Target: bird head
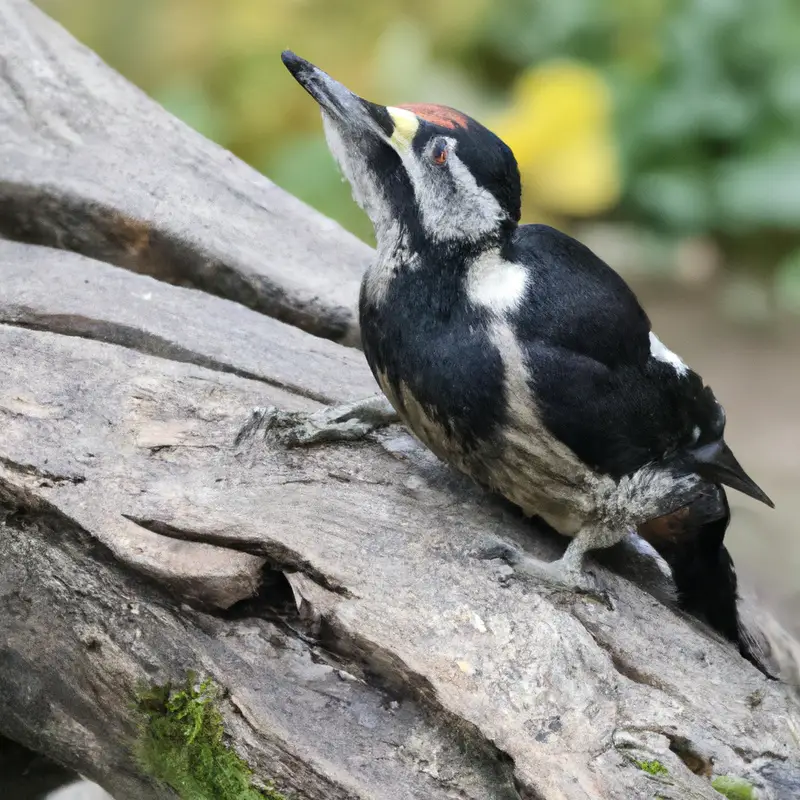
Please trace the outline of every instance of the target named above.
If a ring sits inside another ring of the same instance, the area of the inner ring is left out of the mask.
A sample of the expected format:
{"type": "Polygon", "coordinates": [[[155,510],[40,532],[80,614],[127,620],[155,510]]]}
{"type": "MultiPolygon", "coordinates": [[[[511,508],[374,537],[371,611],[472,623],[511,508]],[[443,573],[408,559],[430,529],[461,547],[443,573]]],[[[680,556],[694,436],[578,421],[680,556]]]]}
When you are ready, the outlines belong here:
{"type": "Polygon", "coordinates": [[[398,224],[409,234],[412,244],[462,248],[482,247],[500,240],[514,229],[520,218],[521,188],[518,166],[511,150],[493,133],[461,112],[439,105],[382,106],[362,99],[315,66],[287,50],[281,58],[292,75],[320,105],[328,146],[352,188],[354,198],[371,219],[379,244],[382,238],[396,234],[398,224]]]}

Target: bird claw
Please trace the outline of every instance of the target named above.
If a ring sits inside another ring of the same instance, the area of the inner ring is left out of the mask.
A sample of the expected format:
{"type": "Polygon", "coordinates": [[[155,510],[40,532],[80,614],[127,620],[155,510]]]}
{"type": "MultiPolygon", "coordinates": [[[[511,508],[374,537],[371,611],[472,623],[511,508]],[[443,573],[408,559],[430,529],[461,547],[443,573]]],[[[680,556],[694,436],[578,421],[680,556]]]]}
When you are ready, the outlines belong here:
{"type": "Polygon", "coordinates": [[[313,424],[310,413],[284,411],[274,407],[260,407],[254,409],[250,417],[237,434],[234,445],[239,446],[249,439],[253,439],[259,434],[263,440],[274,441],[286,447],[292,447],[311,443],[317,426],[313,424]]]}
{"type": "Polygon", "coordinates": [[[557,591],[568,591],[584,595],[600,602],[612,611],[616,609],[615,596],[598,574],[592,571],[575,571],[567,567],[559,560],[552,562],[546,562],[533,558],[517,547],[499,538],[491,537],[482,542],[471,552],[471,556],[484,560],[500,560],[512,568],[513,572],[500,575],[499,580],[504,586],[514,579],[531,579],[544,584],[557,591]]]}
{"type": "Polygon", "coordinates": [[[573,588],[576,592],[593,599],[599,602],[612,611],[616,611],[616,597],[606,582],[595,572],[591,570],[586,570],[580,574],[580,582],[577,582],[573,588]]]}
{"type": "Polygon", "coordinates": [[[489,537],[479,544],[470,554],[472,556],[481,560],[491,560],[498,559],[513,567],[519,562],[522,555],[522,551],[513,545],[497,537],[489,537]]]}
{"type": "Polygon", "coordinates": [[[244,440],[254,437],[259,431],[265,440],[272,441],[286,448],[301,447],[324,443],[351,442],[361,440],[378,428],[396,422],[399,417],[384,398],[379,396],[339,406],[325,407],[313,412],[286,411],[273,407],[254,409],[248,422],[241,428],[236,437],[235,443],[238,447],[244,440]]]}

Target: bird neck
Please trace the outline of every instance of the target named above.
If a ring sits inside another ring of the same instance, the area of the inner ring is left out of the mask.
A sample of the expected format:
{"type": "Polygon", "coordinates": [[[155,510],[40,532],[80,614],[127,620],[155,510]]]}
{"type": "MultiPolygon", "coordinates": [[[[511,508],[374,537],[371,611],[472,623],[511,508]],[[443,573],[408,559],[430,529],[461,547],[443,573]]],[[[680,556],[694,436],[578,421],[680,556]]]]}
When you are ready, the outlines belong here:
{"type": "Polygon", "coordinates": [[[427,314],[435,310],[435,320],[446,321],[465,302],[466,280],[470,266],[484,259],[489,253],[501,254],[508,244],[513,229],[503,228],[496,236],[484,237],[478,241],[433,241],[412,225],[405,225],[394,219],[391,225],[376,229],[378,239],[376,259],[366,272],[362,282],[361,311],[373,310],[377,314],[386,314],[400,298],[427,314]]]}
{"type": "Polygon", "coordinates": [[[495,230],[476,239],[464,238],[441,240],[429,235],[416,220],[393,219],[375,226],[377,245],[377,263],[399,268],[416,266],[424,264],[444,267],[448,272],[459,273],[470,263],[489,251],[502,251],[509,244],[518,223],[506,220],[495,230]]]}

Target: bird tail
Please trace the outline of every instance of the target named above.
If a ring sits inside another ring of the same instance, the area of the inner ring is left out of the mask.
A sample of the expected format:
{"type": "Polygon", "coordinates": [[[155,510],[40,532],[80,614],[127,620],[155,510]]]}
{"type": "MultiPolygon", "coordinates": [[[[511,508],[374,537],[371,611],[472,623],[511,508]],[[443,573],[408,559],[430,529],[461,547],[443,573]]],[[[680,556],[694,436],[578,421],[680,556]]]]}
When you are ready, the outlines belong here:
{"type": "Polygon", "coordinates": [[[730,511],[724,489],[720,485],[709,485],[701,496],[688,506],[672,514],[640,526],[639,534],[651,544],[670,567],[675,585],[679,607],[707,624],[737,646],[742,656],[752,663],[767,676],[776,677],[764,651],[747,631],[740,618],[738,582],[733,562],[723,542],[730,518],[730,511]]]}
{"type": "Polygon", "coordinates": [[[727,524],[726,519],[707,524],[706,529],[693,546],[674,553],[672,558],[666,559],[671,568],[676,586],[679,606],[688,613],[702,620],[728,640],[737,645],[740,654],[767,675],[772,675],[763,658],[763,654],[748,634],[740,619],[738,582],[732,558],[722,543],[713,548],[711,541],[718,539],[717,529],[724,531],[727,524]]]}

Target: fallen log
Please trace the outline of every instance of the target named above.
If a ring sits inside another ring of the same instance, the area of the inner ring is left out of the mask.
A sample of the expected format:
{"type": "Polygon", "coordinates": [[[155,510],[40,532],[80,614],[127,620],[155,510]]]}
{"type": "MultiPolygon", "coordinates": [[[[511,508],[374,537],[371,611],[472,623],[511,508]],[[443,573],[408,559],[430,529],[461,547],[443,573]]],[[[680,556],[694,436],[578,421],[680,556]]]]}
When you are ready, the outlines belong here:
{"type": "Polygon", "coordinates": [[[5,0],[0,15],[0,321],[0,734],[97,781],[119,800],[175,797],[163,780],[178,768],[152,742],[169,720],[165,686],[192,713],[209,702],[205,723],[224,726],[225,740],[261,785],[303,798],[541,800],[603,798],[718,798],[726,780],[757,798],[783,800],[800,796],[800,716],[785,683],[768,680],[709,630],[672,609],[668,579],[649,556],[627,541],[608,556],[603,575],[617,598],[614,610],[585,598],[506,580],[507,568],[470,556],[484,538],[497,535],[550,559],[564,544],[443,467],[395,425],[356,442],[290,448],[264,428],[256,407],[308,413],[377,391],[360,352],[332,341],[355,342],[353,307],[367,248],[159,109],[25,0],[5,0]]]}

